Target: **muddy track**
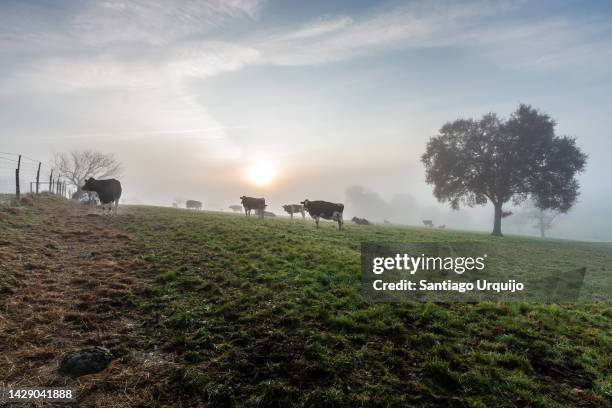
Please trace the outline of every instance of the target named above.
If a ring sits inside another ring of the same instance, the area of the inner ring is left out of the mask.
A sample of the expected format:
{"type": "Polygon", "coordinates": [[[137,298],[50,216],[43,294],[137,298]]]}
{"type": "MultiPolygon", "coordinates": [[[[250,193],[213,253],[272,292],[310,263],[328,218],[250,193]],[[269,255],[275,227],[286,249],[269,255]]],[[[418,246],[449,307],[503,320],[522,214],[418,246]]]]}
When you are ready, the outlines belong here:
{"type": "Polygon", "coordinates": [[[119,407],[124,406],[159,406],[160,389],[163,385],[162,373],[168,369],[168,363],[158,356],[142,353],[125,351],[138,337],[141,323],[132,299],[140,293],[146,284],[147,265],[138,255],[130,252],[128,243],[133,238],[122,232],[116,226],[125,214],[111,220],[99,215],[99,211],[52,197],[44,196],[34,200],[31,206],[0,212],[0,274],[15,276],[9,293],[0,293],[0,384],[26,387],[71,387],[76,391],[79,406],[119,407]],[[98,345],[110,348],[115,358],[103,372],[74,379],[57,374],[58,362],[63,354],[90,345],[98,345]]]}

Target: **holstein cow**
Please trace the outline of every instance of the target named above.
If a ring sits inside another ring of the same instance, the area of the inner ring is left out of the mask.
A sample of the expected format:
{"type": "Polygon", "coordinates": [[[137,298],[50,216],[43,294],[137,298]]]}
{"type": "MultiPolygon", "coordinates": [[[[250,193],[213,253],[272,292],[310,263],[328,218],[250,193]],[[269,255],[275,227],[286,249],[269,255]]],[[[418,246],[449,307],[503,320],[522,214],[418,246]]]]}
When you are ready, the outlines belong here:
{"type": "Polygon", "coordinates": [[[187,200],[185,204],[187,209],[192,209],[201,210],[202,206],[202,204],[200,201],[194,200],[187,200]]]}
{"type": "Polygon", "coordinates": [[[287,205],[283,205],[283,209],[288,213],[290,214],[291,220],[293,220],[293,214],[301,213],[303,220],[305,219],[305,215],[304,206],[300,204],[291,204],[287,205]]]}
{"type": "Polygon", "coordinates": [[[91,191],[96,192],[101,203],[104,211],[106,210],[106,206],[108,205],[109,215],[111,211],[113,202],[114,202],[114,213],[116,216],[119,201],[122,191],[121,183],[117,179],[96,180],[92,177],[85,181],[85,185],[81,189],[85,191],[91,191]]]}
{"type": "Polygon", "coordinates": [[[240,199],[245,211],[245,215],[250,216],[251,210],[255,210],[261,219],[264,217],[264,213],[266,206],[265,202],[265,198],[257,198],[242,196],[240,199]]]}
{"type": "Polygon", "coordinates": [[[311,216],[315,221],[318,229],[320,218],[337,221],[339,230],[342,230],[343,224],[343,217],[344,204],[338,203],[334,203],[323,201],[311,201],[307,199],[300,203],[303,204],[304,208],[311,216]]]}
{"type": "Polygon", "coordinates": [[[431,220],[424,220],[422,221],[424,226],[429,227],[434,227],[433,221],[431,220]]]}

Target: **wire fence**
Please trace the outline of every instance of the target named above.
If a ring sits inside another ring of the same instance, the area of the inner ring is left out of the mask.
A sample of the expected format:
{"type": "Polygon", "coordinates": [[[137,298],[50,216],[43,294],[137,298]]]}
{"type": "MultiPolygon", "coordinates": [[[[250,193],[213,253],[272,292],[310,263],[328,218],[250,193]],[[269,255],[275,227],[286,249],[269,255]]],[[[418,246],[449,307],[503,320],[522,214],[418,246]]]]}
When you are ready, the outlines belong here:
{"type": "Polygon", "coordinates": [[[65,197],[70,197],[72,192],[66,180],[61,178],[52,168],[42,162],[22,154],[5,152],[0,152],[0,201],[10,202],[12,198],[20,199],[21,195],[30,193],[37,194],[44,192],[48,192],[65,197]]]}

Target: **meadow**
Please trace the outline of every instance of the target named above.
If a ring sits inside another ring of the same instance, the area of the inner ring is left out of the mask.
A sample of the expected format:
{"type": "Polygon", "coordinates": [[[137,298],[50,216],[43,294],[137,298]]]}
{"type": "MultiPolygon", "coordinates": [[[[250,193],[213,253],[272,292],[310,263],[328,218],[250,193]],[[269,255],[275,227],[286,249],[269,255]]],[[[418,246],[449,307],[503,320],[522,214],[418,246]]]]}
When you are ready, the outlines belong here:
{"type": "Polygon", "coordinates": [[[312,221],[296,221],[280,218],[261,220],[230,214],[131,205],[113,223],[135,239],[128,242],[128,251],[150,265],[150,283],[145,291],[132,299],[143,319],[142,333],[125,346],[122,358],[129,361],[139,349],[169,354],[179,367],[171,381],[182,398],[218,405],[270,406],[503,406],[610,406],[612,399],[612,279],[612,245],[510,236],[503,238],[468,232],[382,225],[366,226],[347,225],[342,233],[329,222],[316,229],[312,221]],[[501,263],[528,270],[531,264],[544,261],[555,267],[574,266],[577,260],[588,269],[583,291],[587,297],[575,304],[498,303],[368,303],[361,298],[360,246],[362,241],[403,243],[442,241],[485,242],[495,247],[501,263]]]}

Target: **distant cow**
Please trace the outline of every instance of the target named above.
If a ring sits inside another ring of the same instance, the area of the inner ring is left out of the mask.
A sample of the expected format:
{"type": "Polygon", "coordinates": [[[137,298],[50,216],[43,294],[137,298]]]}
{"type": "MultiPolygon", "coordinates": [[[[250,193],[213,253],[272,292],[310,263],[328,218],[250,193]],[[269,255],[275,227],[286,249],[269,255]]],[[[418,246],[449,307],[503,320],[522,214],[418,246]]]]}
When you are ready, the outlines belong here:
{"type": "Polygon", "coordinates": [[[200,201],[192,200],[187,200],[185,204],[187,209],[192,209],[201,210],[202,206],[202,204],[200,201]]]}
{"type": "Polygon", "coordinates": [[[229,207],[232,211],[236,212],[240,212],[241,211],[243,207],[240,205],[230,205],[229,207]]]}
{"type": "Polygon", "coordinates": [[[359,225],[371,225],[371,222],[364,218],[353,217],[351,221],[359,225]]]}
{"type": "Polygon", "coordinates": [[[437,227],[440,229],[445,229],[446,227],[446,225],[444,224],[440,225],[437,227]]]}
{"type": "Polygon", "coordinates": [[[391,222],[385,219],[383,222],[385,223],[383,224],[393,224],[391,222]]]}
{"type": "Polygon", "coordinates": [[[422,221],[424,226],[429,227],[434,227],[433,221],[431,220],[424,220],[422,221]]]}
{"type": "Polygon", "coordinates": [[[96,192],[101,203],[105,213],[108,204],[108,213],[111,213],[113,202],[114,204],[114,213],[116,216],[119,201],[122,191],[121,183],[117,179],[96,180],[92,177],[85,181],[84,185],[81,189],[85,191],[91,191],[96,192]]]}
{"type": "Polygon", "coordinates": [[[320,218],[337,221],[339,230],[342,230],[343,223],[343,219],[342,217],[344,208],[344,204],[338,203],[334,203],[323,201],[311,201],[307,199],[300,203],[303,204],[305,209],[315,221],[318,229],[320,218]]]}
{"type": "MultiPolygon", "coordinates": [[[[272,212],[268,211],[264,211],[264,216],[269,217],[276,217],[276,214],[272,212]]],[[[261,210],[256,210],[256,214],[261,216],[260,211],[261,210]]]]}
{"type": "Polygon", "coordinates": [[[240,197],[242,205],[243,205],[246,216],[250,216],[251,210],[255,210],[261,219],[264,217],[264,213],[266,206],[265,202],[265,198],[256,198],[243,196],[240,197]]]}
{"type": "Polygon", "coordinates": [[[283,209],[288,213],[289,213],[292,220],[293,220],[293,214],[301,213],[303,220],[305,219],[305,215],[304,206],[300,204],[290,204],[286,205],[283,205],[283,209]]]}

